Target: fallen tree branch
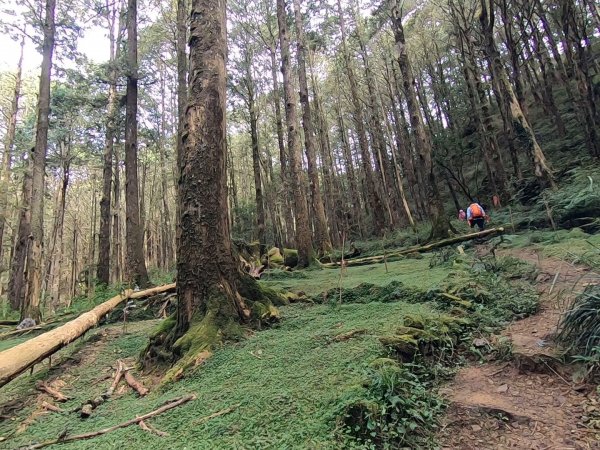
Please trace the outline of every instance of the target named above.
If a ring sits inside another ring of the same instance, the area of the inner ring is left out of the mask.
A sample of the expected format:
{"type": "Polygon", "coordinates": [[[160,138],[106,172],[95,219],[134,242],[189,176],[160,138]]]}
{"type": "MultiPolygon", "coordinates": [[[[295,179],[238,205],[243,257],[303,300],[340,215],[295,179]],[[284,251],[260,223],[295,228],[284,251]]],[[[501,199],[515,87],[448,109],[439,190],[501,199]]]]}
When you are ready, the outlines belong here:
{"type": "Polygon", "coordinates": [[[124,372],[124,376],[125,380],[130,387],[136,391],[139,395],[143,397],[149,393],[149,391],[142,383],[135,379],[135,378],[128,370],[124,372]]]}
{"type": "Polygon", "coordinates": [[[63,436],[40,443],[25,447],[23,449],[32,450],[43,448],[52,445],[66,443],[81,440],[89,439],[115,431],[115,430],[137,424],[150,418],[156,416],[190,401],[196,399],[196,395],[188,395],[186,396],[174,399],[163,406],[151,412],[144,415],[113,426],[111,427],[96,431],[72,436],[63,436]]]}
{"type": "Polygon", "coordinates": [[[46,393],[52,397],[59,402],[65,402],[70,399],[59,391],[53,388],[44,382],[39,379],[36,383],[36,389],[46,393]]]}
{"type": "Polygon", "coordinates": [[[0,334],[0,340],[4,340],[11,337],[14,337],[29,333],[29,332],[34,331],[41,330],[45,327],[41,326],[32,326],[34,327],[30,327],[11,331],[0,334]]]}
{"type": "Polygon", "coordinates": [[[145,290],[134,292],[127,290],[99,305],[85,313],[59,327],[37,336],[25,342],[15,346],[0,353],[0,388],[28,369],[72,342],[97,325],[100,320],[109,312],[129,298],[135,299],[142,298],[164,292],[175,290],[175,283],[160,286],[145,290]]]}
{"type": "Polygon", "coordinates": [[[58,413],[62,413],[63,411],[61,408],[54,405],[45,401],[44,400],[41,404],[41,407],[44,409],[58,413]]]}
{"type": "Polygon", "coordinates": [[[107,392],[103,395],[107,398],[111,396],[114,392],[119,383],[123,376],[124,372],[124,366],[121,360],[117,360],[117,367],[113,381],[107,392]]]}
{"type": "MultiPolygon", "coordinates": [[[[376,263],[381,263],[394,257],[407,255],[413,253],[424,253],[439,248],[470,240],[504,233],[504,228],[500,227],[479,232],[453,237],[421,246],[416,246],[383,255],[347,260],[343,261],[346,267],[364,265],[376,263]]],[[[328,268],[336,268],[341,266],[342,262],[336,262],[330,263],[321,264],[321,267],[328,268]]]]}

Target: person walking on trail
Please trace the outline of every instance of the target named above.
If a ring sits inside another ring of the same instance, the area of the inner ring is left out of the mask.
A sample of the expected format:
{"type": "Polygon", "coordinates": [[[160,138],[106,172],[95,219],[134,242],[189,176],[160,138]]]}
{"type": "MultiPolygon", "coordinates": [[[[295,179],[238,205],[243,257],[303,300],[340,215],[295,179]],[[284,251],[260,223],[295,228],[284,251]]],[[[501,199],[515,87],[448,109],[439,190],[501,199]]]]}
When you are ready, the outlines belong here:
{"type": "Polygon", "coordinates": [[[467,212],[467,221],[472,229],[476,224],[481,232],[485,227],[486,214],[482,206],[479,203],[475,202],[468,207],[467,212]]]}

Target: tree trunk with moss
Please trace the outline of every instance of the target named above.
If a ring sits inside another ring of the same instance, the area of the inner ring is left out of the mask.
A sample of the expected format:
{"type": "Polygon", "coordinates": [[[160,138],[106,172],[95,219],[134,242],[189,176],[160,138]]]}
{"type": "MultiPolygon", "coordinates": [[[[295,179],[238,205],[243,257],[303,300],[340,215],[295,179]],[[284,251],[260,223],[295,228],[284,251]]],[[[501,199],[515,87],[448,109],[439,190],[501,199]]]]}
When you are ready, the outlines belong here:
{"type": "Polygon", "coordinates": [[[432,145],[431,140],[424,126],[423,119],[417,100],[415,80],[410,62],[408,57],[401,14],[396,2],[392,10],[392,20],[396,45],[398,53],[398,62],[402,76],[410,119],[414,134],[419,163],[423,181],[426,185],[427,200],[432,226],[430,239],[441,239],[448,238],[451,227],[449,220],[446,215],[436,179],[432,157],[432,145]]]}
{"type": "Polygon", "coordinates": [[[167,375],[167,380],[176,378],[181,372],[207,356],[212,348],[223,340],[241,336],[242,323],[253,324],[272,319],[277,314],[271,303],[272,298],[263,291],[254,280],[242,272],[234,255],[230,238],[227,201],[226,104],[226,27],[225,0],[193,0],[190,22],[190,46],[189,71],[191,75],[186,114],[182,153],[178,158],[181,164],[178,197],[180,216],[177,256],[177,285],[178,307],[175,319],[167,320],[154,336],[145,353],[145,365],[152,365],[158,361],[169,362],[179,360],[167,375]]]}

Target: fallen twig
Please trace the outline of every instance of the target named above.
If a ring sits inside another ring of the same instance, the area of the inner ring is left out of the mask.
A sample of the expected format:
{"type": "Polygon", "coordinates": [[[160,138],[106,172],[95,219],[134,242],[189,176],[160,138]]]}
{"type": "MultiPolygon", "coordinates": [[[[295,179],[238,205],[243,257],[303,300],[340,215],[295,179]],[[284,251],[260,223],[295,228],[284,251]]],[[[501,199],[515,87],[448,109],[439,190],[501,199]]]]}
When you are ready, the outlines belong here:
{"type": "Polygon", "coordinates": [[[122,428],[137,424],[150,418],[156,416],[197,398],[194,394],[178,398],[173,400],[161,407],[151,412],[119,424],[97,431],[70,436],[62,436],[48,441],[21,448],[24,450],[33,450],[43,448],[52,445],[65,443],[93,438],[116,430],[122,428]]]}
{"type": "Polygon", "coordinates": [[[241,403],[222,410],[207,416],[192,421],[192,424],[198,424],[203,423],[214,418],[225,415],[230,413],[236,409],[240,406],[241,406],[241,403]]]}
{"type": "Polygon", "coordinates": [[[148,424],[142,420],[139,423],[140,428],[145,431],[156,434],[157,435],[163,437],[169,436],[169,434],[165,432],[159,430],[148,424]]]}

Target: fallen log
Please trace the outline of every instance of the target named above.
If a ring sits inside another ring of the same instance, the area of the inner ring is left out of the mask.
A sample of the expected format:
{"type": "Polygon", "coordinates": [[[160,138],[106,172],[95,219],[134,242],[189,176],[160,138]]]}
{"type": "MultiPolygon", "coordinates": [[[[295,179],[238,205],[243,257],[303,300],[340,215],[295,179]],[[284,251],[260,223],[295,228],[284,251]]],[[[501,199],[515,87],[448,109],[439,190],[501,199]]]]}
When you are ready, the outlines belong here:
{"type": "Polygon", "coordinates": [[[175,290],[175,283],[160,286],[145,290],[135,292],[127,290],[63,325],[33,338],[27,341],[0,353],[0,388],[28,369],[80,337],[86,332],[96,326],[106,314],[129,298],[137,299],[170,291],[175,290]]]}
{"type": "Polygon", "coordinates": [[[0,320],[0,326],[5,326],[18,325],[20,322],[17,320],[0,320]]]}
{"type": "Polygon", "coordinates": [[[150,418],[161,414],[169,410],[195,399],[196,395],[187,395],[187,396],[176,399],[153,411],[144,415],[135,418],[108,428],[92,432],[69,436],[60,436],[57,438],[40,443],[25,447],[29,450],[40,449],[52,445],[65,443],[93,438],[116,430],[122,428],[137,424],[150,418]]]}
{"type": "MultiPolygon", "coordinates": [[[[454,237],[438,241],[425,245],[411,247],[384,255],[380,255],[349,260],[344,261],[345,266],[357,266],[385,262],[386,259],[402,256],[413,253],[424,253],[432,250],[466,241],[504,233],[504,228],[500,227],[483,231],[454,237]]],[[[328,268],[335,268],[340,267],[341,262],[321,264],[321,267],[328,268]]]]}

